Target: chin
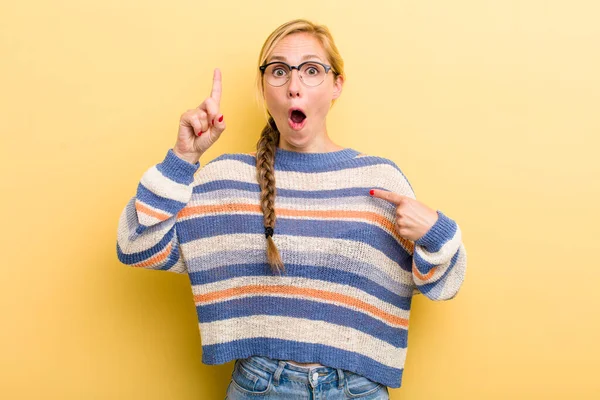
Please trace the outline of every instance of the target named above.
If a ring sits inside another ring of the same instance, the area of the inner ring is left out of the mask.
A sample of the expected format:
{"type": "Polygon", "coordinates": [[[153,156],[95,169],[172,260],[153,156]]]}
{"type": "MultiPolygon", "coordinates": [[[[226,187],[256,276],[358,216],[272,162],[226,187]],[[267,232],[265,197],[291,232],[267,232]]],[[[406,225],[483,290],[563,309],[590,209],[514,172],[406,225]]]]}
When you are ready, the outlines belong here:
{"type": "Polygon", "coordinates": [[[304,149],[308,147],[312,141],[312,137],[307,135],[298,134],[296,131],[294,137],[284,136],[280,137],[280,142],[279,147],[282,147],[282,141],[290,147],[296,149],[304,149]]]}

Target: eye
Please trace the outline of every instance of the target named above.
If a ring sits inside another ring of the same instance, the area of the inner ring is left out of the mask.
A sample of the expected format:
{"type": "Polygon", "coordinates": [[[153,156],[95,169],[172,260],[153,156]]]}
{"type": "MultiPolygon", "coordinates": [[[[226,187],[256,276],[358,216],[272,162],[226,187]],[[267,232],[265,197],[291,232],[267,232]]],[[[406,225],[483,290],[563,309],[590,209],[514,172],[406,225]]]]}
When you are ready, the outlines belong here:
{"type": "Polygon", "coordinates": [[[315,64],[309,64],[304,66],[304,73],[309,76],[312,76],[319,75],[322,69],[323,68],[319,65],[315,64]]]}
{"type": "Polygon", "coordinates": [[[285,77],[287,73],[286,69],[280,66],[275,66],[272,71],[272,75],[275,77],[285,77]]]}

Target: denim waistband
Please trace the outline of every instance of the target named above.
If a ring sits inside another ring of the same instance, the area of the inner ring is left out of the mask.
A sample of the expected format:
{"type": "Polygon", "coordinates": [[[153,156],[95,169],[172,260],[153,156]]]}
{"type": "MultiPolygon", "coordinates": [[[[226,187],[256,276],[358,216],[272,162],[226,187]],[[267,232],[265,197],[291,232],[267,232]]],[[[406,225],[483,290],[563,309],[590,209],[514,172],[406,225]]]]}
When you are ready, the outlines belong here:
{"type": "MultiPolygon", "coordinates": [[[[310,384],[311,386],[315,386],[320,383],[325,383],[338,381],[338,387],[342,388],[344,380],[344,372],[342,369],[323,366],[319,366],[305,367],[292,364],[282,360],[272,359],[268,357],[255,355],[244,359],[239,359],[235,362],[241,362],[248,363],[268,373],[273,375],[273,381],[275,385],[279,385],[279,379],[283,376],[287,379],[310,384]]],[[[263,377],[268,379],[268,375],[263,377]]]]}

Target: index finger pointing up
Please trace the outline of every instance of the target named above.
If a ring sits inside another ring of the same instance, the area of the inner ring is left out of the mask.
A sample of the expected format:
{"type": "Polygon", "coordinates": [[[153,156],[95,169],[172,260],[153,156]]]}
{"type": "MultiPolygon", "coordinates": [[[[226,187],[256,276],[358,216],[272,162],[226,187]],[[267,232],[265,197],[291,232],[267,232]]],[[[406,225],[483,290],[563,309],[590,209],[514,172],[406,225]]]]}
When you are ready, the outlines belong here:
{"type": "Polygon", "coordinates": [[[211,95],[210,97],[214,99],[217,103],[218,104],[220,104],[220,101],[222,89],[222,79],[220,70],[217,67],[214,71],[213,81],[211,95]]]}

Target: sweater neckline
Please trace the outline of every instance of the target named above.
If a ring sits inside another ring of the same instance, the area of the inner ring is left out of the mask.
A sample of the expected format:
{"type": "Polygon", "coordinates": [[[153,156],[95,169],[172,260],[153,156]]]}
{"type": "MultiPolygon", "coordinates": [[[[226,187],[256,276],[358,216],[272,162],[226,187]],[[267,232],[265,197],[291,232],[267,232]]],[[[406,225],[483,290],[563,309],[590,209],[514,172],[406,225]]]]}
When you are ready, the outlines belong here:
{"type": "Polygon", "coordinates": [[[359,152],[351,148],[346,148],[330,152],[326,152],[310,153],[285,150],[278,147],[276,150],[275,159],[275,164],[296,165],[320,167],[337,164],[353,158],[360,154],[359,152]]]}

